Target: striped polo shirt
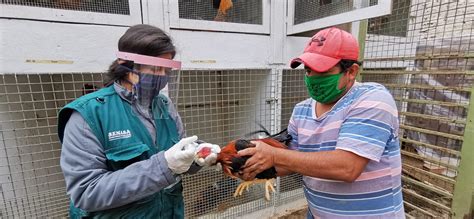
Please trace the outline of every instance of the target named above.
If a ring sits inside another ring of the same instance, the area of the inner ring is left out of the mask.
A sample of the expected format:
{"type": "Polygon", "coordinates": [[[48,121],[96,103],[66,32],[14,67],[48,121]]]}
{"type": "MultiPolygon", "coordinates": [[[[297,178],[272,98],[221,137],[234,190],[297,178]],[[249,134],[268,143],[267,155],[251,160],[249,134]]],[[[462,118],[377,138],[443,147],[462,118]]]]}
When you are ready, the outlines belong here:
{"type": "Polygon", "coordinates": [[[394,99],[385,87],[376,83],[355,83],[353,87],[334,105],[332,109],[318,118],[315,113],[316,101],[310,98],[297,104],[293,111],[287,131],[292,135],[293,139],[290,148],[304,152],[330,151],[337,149],[348,151],[369,159],[367,166],[354,183],[303,176],[305,195],[307,199],[309,208],[308,217],[323,218],[404,218],[404,212],[401,188],[401,160],[398,133],[399,129],[397,108],[394,99]]]}

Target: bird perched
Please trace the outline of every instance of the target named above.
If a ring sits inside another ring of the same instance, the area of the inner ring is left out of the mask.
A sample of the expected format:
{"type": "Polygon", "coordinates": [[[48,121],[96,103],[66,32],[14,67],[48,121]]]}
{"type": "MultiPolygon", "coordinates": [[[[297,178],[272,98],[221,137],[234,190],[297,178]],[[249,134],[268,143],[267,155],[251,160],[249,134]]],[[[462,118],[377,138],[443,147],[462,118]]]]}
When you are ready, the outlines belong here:
{"type": "MultiPolygon", "coordinates": [[[[216,162],[220,164],[225,175],[237,179],[236,174],[243,169],[242,168],[250,157],[251,156],[239,156],[238,151],[257,146],[251,142],[262,141],[273,147],[286,149],[288,144],[291,140],[291,137],[286,130],[274,135],[270,135],[266,130],[254,132],[254,133],[265,132],[269,137],[261,139],[254,139],[248,140],[244,139],[240,139],[229,142],[226,146],[223,147],[217,157],[216,162]]],[[[265,196],[266,200],[270,200],[270,191],[274,192],[275,191],[273,186],[274,180],[277,176],[276,168],[272,167],[256,175],[256,179],[252,181],[244,181],[238,186],[234,194],[234,197],[242,195],[243,191],[248,189],[252,184],[265,183],[265,196]]],[[[200,158],[204,158],[211,153],[207,150],[201,150],[197,152],[196,156],[200,158]]]]}

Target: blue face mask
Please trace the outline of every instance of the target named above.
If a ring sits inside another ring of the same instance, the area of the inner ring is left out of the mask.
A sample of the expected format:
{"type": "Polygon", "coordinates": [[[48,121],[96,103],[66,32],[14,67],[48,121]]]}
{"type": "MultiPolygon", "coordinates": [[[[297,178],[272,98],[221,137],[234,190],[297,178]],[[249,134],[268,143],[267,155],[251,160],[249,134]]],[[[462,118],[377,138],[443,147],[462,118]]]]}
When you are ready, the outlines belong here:
{"type": "Polygon", "coordinates": [[[123,66],[131,71],[130,72],[137,74],[139,77],[139,82],[133,85],[134,92],[136,93],[136,97],[140,104],[146,106],[150,106],[153,100],[159,93],[167,84],[169,80],[169,75],[161,75],[151,74],[140,72],[136,70],[128,69],[130,68],[123,66]]]}
{"type": "Polygon", "coordinates": [[[167,84],[169,80],[169,76],[167,75],[160,75],[148,74],[140,72],[139,73],[139,82],[134,86],[137,93],[137,97],[140,102],[145,105],[149,105],[153,100],[159,93],[167,84]]]}

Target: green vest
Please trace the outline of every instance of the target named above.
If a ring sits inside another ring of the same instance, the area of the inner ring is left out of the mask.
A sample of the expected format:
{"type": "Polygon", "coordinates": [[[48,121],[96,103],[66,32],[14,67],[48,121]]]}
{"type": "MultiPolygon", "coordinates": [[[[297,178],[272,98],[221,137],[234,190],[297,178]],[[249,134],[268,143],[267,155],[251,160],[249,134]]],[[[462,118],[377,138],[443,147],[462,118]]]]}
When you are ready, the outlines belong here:
{"type": "MultiPolygon", "coordinates": [[[[150,158],[154,154],[160,151],[166,150],[179,141],[179,137],[175,121],[170,116],[168,112],[168,99],[163,95],[159,95],[153,100],[152,111],[156,129],[156,143],[155,145],[145,126],[133,111],[131,105],[117,94],[113,86],[109,86],[93,93],[83,96],[68,104],[59,112],[58,133],[61,143],[63,138],[65,125],[74,110],[80,113],[101,143],[105,153],[109,170],[114,171],[124,168],[132,163],[150,158]]],[[[184,218],[184,206],[182,192],[182,184],[178,183],[171,188],[162,190],[143,199],[117,208],[95,212],[86,212],[81,209],[75,208],[71,201],[70,208],[70,217],[74,219],[82,217],[101,218],[184,218]]]]}

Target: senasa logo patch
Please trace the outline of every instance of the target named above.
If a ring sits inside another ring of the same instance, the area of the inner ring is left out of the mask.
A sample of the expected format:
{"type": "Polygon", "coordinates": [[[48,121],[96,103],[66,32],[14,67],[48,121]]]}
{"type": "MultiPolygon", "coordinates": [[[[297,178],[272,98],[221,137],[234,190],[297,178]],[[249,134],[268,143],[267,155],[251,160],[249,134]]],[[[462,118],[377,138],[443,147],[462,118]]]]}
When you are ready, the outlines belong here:
{"type": "Polygon", "coordinates": [[[113,131],[108,133],[108,137],[109,141],[111,141],[121,139],[129,138],[131,137],[131,133],[130,130],[126,129],[128,130],[113,131]]]}

